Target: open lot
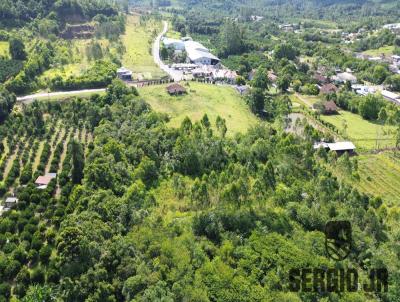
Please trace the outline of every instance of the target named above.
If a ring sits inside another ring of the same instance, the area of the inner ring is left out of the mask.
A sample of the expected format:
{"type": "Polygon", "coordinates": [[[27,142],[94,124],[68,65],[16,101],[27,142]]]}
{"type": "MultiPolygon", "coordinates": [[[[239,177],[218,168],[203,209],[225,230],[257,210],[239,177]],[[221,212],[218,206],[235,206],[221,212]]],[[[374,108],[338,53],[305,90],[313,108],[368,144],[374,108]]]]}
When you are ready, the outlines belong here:
{"type": "Polygon", "coordinates": [[[121,38],[126,51],[125,51],[122,60],[122,64],[134,72],[134,78],[142,79],[140,78],[148,79],[160,77],[164,75],[163,71],[159,69],[157,65],[154,62],[151,52],[152,43],[157,33],[159,33],[162,29],[162,22],[154,20],[149,20],[141,24],[140,20],[140,16],[134,15],[127,16],[126,34],[121,38]]]}
{"type": "Polygon", "coordinates": [[[379,56],[383,54],[386,55],[392,55],[394,50],[394,46],[386,46],[376,49],[371,49],[363,52],[363,54],[373,56],[379,56]]]}
{"type": "Polygon", "coordinates": [[[181,96],[171,96],[166,92],[165,85],[159,86],[153,86],[141,88],[139,92],[143,99],[149,103],[155,111],[166,113],[170,116],[171,120],[168,124],[173,127],[179,127],[184,118],[187,116],[193,121],[199,121],[206,112],[211,122],[215,126],[215,121],[218,115],[225,119],[229,135],[239,132],[243,133],[250,127],[256,124],[258,120],[249,110],[247,106],[240,96],[232,87],[226,86],[220,86],[193,82],[189,82],[189,87],[185,86],[189,94],[181,96]]]}
{"type": "Polygon", "coordinates": [[[327,116],[321,115],[322,119],[332,124],[353,141],[359,149],[377,149],[390,147],[394,147],[394,136],[395,126],[385,126],[365,120],[360,116],[347,111],[342,110],[338,112],[340,114],[327,116]]]}

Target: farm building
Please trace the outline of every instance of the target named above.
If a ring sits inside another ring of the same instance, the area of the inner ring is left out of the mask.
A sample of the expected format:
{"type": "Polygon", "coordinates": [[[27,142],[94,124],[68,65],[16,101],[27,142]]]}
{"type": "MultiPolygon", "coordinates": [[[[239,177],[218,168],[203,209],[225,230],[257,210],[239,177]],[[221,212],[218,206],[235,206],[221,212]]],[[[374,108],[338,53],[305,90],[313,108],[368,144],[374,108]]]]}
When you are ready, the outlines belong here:
{"type": "Polygon", "coordinates": [[[215,65],[219,63],[220,61],[217,57],[210,53],[208,49],[201,44],[201,43],[193,41],[185,41],[184,43],[187,56],[188,60],[192,63],[200,65],[215,65]]]}
{"type": "Polygon", "coordinates": [[[334,101],[328,101],[324,103],[324,114],[336,114],[338,110],[338,108],[334,101]]]}
{"type": "Polygon", "coordinates": [[[36,185],[38,189],[46,189],[49,184],[51,181],[53,179],[57,177],[57,174],[55,173],[47,173],[43,176],[40,176],[36,179],[35,184],[36,185]]]}
{"type": "Polygon", "coordinates": [[[117,70],[117,75],[119,79],[124,80],[132,80],[132,76],[133,72],[128,69],[124,67],[122,67],[117,70]]]}
{"type": "Polygon", "coordinates": [[[171,95],[180,95],[186,93],[186,89],[184,87],[177,83],[174,83],[166,87],[167,92],[171,95]]]}
{"type": "Polygon", "coordinates": [[[8,197],[7,199],[6,197],[5,204],[4,208],[11,208],[15,206],[18,202],[18,198],[14,197],[8,197]]]}
{"type": "Polygon", "coordinates": [[[345,142],[328,143],[322,142],[314,144],[314,149],[324,148],[324,149],[338,153],[339,155],[348,152],[349,154],[353,154],[354,153],[356,148],[354,144],[352,142],[348,141],[343,141],[345,142]]]}

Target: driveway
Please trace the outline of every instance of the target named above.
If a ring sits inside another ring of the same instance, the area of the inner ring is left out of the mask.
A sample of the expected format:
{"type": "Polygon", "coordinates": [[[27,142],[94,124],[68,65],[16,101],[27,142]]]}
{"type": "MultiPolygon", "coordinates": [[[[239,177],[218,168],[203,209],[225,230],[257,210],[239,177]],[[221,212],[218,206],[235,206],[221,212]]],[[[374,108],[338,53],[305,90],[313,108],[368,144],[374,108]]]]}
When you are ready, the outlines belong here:
{"type": "Polygon", "coordinates": [[[153,53],[154,62],[164,71],[172,78],[175,80],[173,81],[179,81],[183,79],[184,77],[183,72],[179,70],[176,70],[171,68],[167,65],[163,63],[160,57],[160,48],[161,38],[165,35],[168,30],[168,23],[165,21],[163,21],[164,25],[163,31],[158,35],[154,42],[152,51],[153,53]]]}

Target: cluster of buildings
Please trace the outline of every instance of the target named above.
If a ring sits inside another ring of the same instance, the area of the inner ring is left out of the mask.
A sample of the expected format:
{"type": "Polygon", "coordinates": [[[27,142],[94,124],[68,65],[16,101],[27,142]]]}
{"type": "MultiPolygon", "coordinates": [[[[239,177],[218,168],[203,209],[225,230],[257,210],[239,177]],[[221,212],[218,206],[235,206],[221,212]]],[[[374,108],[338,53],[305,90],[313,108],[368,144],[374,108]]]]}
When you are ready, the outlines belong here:
{"type": "Polygon", "coordinates": [[[220,62],[219,58],[214,55],[204,46],[200,43],[195,41],[188,37],[180,39],[175,39],[164,37],[162,41],[165,47],[174,49],[176,51],[185,51],[187,55],[187,63],[192,63],[198,65],[216,65],[220,62]]]}
{"type": "Polygon", "coordinates": [[[395,23],[393,24],[387,24],[383,26],[383,29],[387,29],[391,31],[396,34],[400,34],[400,23],[395,23]]]}
{"type": "Polygon", "coordinates": [[[380,63],[388,64],[389,66],[389,70],[394,73],[400,74],[400,56],[398,55],[393,55],[389,56],[384,54],[382,54],[378,56],[371,56],[366,54],[360,53],[356,53],[356,58],[370,61],[380,63]]]}
{"type": "MultiPolygon", "coordinates": [[[[35,182],[35,185],[37,189],[42,190],[46,189],[51,181],[57,177],[57,173],[46,173],[45,175],[41,176],[38,177],[35,182]]],[[[6,198],[3,205],[0,205],[0,216],[5,212],[9,211],[13,208],[18,204],[19,200],[17,197],[13,196],[6,198]]]]}
{"type": "Polygon", "coordinates": [[[233,85],[237,77],[237,73],[224,67],[220,62],[220,59],[211,53],[205,46],[198,42],[193,40],[189,37],[179,39],[175,39],[164,37],[162,41],[165,47],[172,49],[176,52],[186,52],[186,63],[170,64],[170,68],[177,70],[182,70],[186,76],[186,78],[203,79],[210,81],[222,81],[233,85]]]}

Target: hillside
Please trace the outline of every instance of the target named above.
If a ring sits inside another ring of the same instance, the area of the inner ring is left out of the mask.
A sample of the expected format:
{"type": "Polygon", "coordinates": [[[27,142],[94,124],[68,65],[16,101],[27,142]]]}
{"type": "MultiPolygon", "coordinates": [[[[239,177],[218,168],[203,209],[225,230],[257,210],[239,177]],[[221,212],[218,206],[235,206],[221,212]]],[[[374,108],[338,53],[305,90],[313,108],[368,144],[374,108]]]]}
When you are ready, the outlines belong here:
{"type": "Polygon", "coordinates": [[[91,0],[3,0],[0,4],[0,302],[318,302],[388,302],[400,300],[400,26],[393,25],[400,17],[400,3],[392,0],[91,0]]]}
{"type": "Polygon", "coordinates": [[[145,87],[140,89],[140,93],[144,100],[150,104],[153,110],[167,114],[170,118],[168,125],[178,128],[186,117],[189,117],[193,122],[200,121],[205,113],[213,124],[219,116],[225,120],[228,131],[228,135],[232,135],[236,133],[244,133],[251,127],[257,124],[257,119],[249,110],[237,91],[230,87],[217,86],[192,82],[194,83],[189,83],[187,95],[175,97],[176,96],[169,96],[165,89],[166,86],[161,86],[145,87]]]}

